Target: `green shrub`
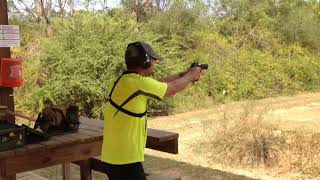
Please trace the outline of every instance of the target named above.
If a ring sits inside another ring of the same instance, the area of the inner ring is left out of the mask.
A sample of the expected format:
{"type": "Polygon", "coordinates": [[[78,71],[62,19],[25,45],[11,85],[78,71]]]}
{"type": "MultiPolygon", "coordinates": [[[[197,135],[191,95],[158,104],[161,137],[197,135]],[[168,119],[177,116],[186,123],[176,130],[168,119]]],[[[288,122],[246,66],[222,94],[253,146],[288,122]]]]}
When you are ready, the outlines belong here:
{"type": "Polygon", "coordinates": [[[97,13],[81,12],[69,17],[53,17],[51,26],[46,30],[42,24],[28,24],[15,20],[22,25],[23,49],[14,49],[13,54],[23,56],[25,60],[24,67],[25,85],[16,92],[16,105],[17,109],[24,112],[33,113],[39,112],[47,101],[56,104],[67,102],[73,102],[79,105],[83,115],[99,117],[102,104],[106,101],[107,94],[113,80],[121,74],[124,69],[124,50],[129,42],[140,40],[149,42],[166,60],[158,64],[155,78],[176,74],[187,69],[192,62],[208,63],[209,67],[202,80],[196,83],[174,97],[167,98],[162,102],[152,101],[150,111],[151,115],[166,115],[172,113],[187,111],[196,108],[207,107],[211,104],[231,100],[255,99],[286,94],[293,94],[300,91],[315,91],[320,89],[319,60],[320,54],[301,46],[299,41],[291,44],[281,44],[279,30],[273,30],[275,16],[266,3],[257,3],[252,8],[245,2],[241,4],[237,18],[227,15],[219,20],[205,14],[209,11],[202,3],[196,3],[191,6],[180,0],[165,12],[155,14],[138,23],[133,19],[126,16],[124,11],[120,9],[111,11],[107,13],[97,13]],[[263,10],[255,15],[251,14],[261,5],[263,10]],[[250,11],[241,11],[249,7],[250,11]]]}

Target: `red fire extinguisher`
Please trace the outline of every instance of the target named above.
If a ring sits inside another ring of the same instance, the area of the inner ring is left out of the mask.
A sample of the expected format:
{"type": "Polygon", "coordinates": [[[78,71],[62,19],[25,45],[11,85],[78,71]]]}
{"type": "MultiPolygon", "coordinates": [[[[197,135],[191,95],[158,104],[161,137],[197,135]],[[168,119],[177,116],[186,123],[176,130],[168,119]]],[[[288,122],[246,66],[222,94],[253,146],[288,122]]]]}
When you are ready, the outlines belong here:
{"type": "Polygon", "coordinates": [[[18,87],[22,86],[23,82],[22,75],[22,66],[21,59],[17,58],[2,58],[1,61],[0,81],[0,86],[7,87],[18,87]]]}

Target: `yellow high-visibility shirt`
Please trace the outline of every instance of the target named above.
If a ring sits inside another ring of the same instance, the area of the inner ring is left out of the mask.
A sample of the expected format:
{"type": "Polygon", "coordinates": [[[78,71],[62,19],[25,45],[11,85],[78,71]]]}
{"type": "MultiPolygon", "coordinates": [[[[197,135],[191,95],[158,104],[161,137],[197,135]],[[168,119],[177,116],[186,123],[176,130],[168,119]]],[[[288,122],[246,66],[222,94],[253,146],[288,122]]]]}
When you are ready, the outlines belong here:
{"type": "MultiPolygon", "coordinates": [[[[104,122],[104,127],[103,142],[101,156],[102,161],[112,164],[126,164],[144,161],[144,149],[146,144],[147,134],[147,125],[145,116],[141,117],[137,117],[131,116],[115,108],[109,101],[105,105],[103,108],[104,122]]],[[[160,82],[150,77],[144,77],[134,73],[122,75],[115,87],[111,97],[112,101],[120,107],[128,98],[134,94],[139,94],[124,105],[122,108],[133,113],[144,113],[147,108],[147,100],[150,98],[154,98],[161,100],[165,95],[167,88],[167,83],[160,82]]]]}

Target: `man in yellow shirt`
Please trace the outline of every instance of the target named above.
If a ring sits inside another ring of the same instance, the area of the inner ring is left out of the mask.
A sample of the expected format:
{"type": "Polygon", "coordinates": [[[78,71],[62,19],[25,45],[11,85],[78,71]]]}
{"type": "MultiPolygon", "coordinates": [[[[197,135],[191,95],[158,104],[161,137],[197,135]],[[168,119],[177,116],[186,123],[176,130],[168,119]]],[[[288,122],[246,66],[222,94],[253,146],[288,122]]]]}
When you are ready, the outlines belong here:
{"type": "Polygon", "coordinates": [[[125,55],[125,59],[127,70],[115,82],[108,96],[108,101],[103,110],[104,120],[104,134],[101,158],[105,165],[105,172],[108,176],[110,180],[145,180],[146,178],[142,164],[144,160],[144,149],[146,144],[147,134],[147,125],[146,121],[147,101],[150,97],[161,101],[166,96],[171,96],[184,89],[189,84],[200,79],[201,73],[201,68],[197,67],[190,68],[189,70],[176,76],[160,79],[159,81],[149,77],[154,71],[156,61],[162,59],[159,55],[155,53],[151,46],[143,42],[135,42],[128,45],[125,55]]]}

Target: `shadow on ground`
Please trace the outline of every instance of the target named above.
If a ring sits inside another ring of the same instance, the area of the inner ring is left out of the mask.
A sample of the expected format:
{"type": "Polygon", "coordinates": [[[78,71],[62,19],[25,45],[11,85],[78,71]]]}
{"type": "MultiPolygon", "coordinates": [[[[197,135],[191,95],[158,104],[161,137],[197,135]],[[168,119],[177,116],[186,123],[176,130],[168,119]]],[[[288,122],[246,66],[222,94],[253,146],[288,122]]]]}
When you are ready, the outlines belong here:
{"type": "Polygon", "coordinates": [[[180,174],[182,176],[182,180],[220,180],[218,179],[225,180],[253,180],[253,179],[245,176],[233,174],[231,173],[213,169],[194,165],[169,159],[161,158],[153,156],[147,155],[146,154],[145,159],[144,166],[147,172],[152,171],[157,171],[162,170],[169,171],[171,172],[180,174]]]}
{"type": "MultiPolygon", "coordinates": [[[[144,165],[146,172],[150,172],[163,171],[175,174],[179,174],[182,176],[182,180],[253,180],[253,179],[245,176],[233,174],[231,173],[213,169],[194,165],[169,159],[154,156],[146,155],[144,165]]],[[[46,178],[50,180],[63,180],[62,176],[61,165],[56,166],[40,169],[33,172],[46,178]]],[[[80,170],[77,165],[71,164],[71,180],[80,180],[80,170]]],[[[107,176],[101,173],[93,171],[93,180],[107,180],[107,176]]]]}

